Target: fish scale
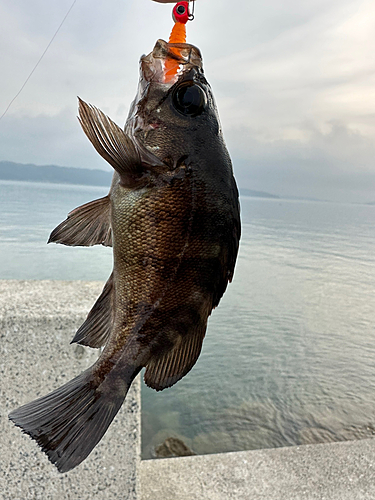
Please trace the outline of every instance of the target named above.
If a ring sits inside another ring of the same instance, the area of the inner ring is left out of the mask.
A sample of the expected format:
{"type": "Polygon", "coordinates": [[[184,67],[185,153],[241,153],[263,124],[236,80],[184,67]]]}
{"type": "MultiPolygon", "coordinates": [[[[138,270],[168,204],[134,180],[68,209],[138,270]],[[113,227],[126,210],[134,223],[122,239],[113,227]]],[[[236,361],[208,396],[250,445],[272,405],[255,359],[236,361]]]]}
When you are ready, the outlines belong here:
{"type": "MultiPolygon", "coordinates": [[[[114,234],[114,266],[119,277],[116,281],[116,319],[126,316],[128,323],[136,323],[143,320],[133,315],[140,301],[151,308],[156,301],[164,300],[166,289],[170,287],[180,262],[182,253],[188,237],[190,213],[189,206],[186,202],[186,193],[177,185],[174,189],[168,186],[162,191],[158,190],[157,197],[149,195],[140,197],[138,203],[122,206],[117,210],[113,206],[112,211],[114,234]],[[134,229],[137,234],[141,234],[142,238],[134,237],[134,229]],[[169,200],[165,195],[164,190],[169,191],[169,200]],[[155,213],[159,220],[155,225],[155,213]]],[[[122,194],[115,191],[113,195],[113,204],[116,205],[117,196],[122,194]]],[[[118,186],[119,192],[124,188],[118,186]]]]}

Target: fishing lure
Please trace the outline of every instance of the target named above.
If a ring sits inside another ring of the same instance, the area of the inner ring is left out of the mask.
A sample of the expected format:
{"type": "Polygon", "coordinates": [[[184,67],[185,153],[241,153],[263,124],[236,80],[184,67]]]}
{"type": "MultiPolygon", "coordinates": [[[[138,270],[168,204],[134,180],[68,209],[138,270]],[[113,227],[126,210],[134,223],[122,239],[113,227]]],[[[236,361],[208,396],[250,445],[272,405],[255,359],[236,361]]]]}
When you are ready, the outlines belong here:
{"type": "Polygon", "coordinates": [[[176,24],[178,22],[184,24],[190,19],[189,6],[189,2],[185,1],[182,1],[177,3],[173,9],[172,14],[172,16],[176,24]]]}
{"type": "MultiPolygon", "coordinates": [[[[186,43],[186,24],[188,20],[194,20],[194,14],[189,11],[189,1],[180,1],[174,7],[172,13],[172,17],[175,23],[172,29],[169,39],[169,44],[177,44],[186,43]]],[[[174,58],[168,58],[165,63],[165,82],[167,83],[175,77],[179,68],[179,63],[174,58]]],[[[179,58],[181,54],[178,48],[172,48],[171,51],[179,58]]],[[[193,3],[193,9],[194,7],[194,1],[193,3]]]]}

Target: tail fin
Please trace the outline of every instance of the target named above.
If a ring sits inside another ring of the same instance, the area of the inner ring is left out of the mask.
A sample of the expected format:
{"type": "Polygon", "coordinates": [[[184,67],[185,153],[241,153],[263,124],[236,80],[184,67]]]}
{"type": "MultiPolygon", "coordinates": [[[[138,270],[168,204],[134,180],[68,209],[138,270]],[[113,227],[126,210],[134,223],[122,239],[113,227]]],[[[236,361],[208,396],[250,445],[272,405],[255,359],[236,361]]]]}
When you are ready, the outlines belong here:
{"type": "Polygon", "coordinates": [[[124,376],[130,378],[112,387],[107,383],[100,383],[94,376],[92,367],[66,384],[49,394],[36,400],[26,404],[10,413],[9,418],[28,435],[35,440],[60,472],[67,472],[81,463],[91,452],[103,436],[120,408],[131,384],[139,370],[124,376]]]}

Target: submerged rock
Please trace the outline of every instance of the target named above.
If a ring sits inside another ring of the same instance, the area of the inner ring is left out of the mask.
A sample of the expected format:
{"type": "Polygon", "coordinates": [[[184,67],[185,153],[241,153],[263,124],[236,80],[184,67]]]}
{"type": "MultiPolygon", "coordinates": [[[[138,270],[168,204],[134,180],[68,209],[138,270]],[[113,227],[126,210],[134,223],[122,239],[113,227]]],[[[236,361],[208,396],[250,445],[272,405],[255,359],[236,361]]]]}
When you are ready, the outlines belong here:
{"type": "Polygon", "coordinates": [[[189,456],[196,455],[196,453],[189,448],[182,440],[173,437],[169,437],[160,445],[155,447],[155,456],[158,458],[165,458],[172,457],[189,456]]]}

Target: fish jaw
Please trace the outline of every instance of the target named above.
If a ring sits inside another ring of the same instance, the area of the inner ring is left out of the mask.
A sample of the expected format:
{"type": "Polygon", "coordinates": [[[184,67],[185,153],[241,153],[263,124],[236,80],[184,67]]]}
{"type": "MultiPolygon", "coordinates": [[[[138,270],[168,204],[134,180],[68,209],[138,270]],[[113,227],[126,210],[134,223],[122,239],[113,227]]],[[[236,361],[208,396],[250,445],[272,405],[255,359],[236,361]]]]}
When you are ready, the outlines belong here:
{"type": "Polygon", "coordinates": [[[197,156],[204,154],[205,144],[214,142],[218,139],[222,140],[220,121],[211,88],[204,75],[201,52],[197,47],[189,44],[172,44],[158,39],[152,52],[146,56],[142,56],[140,62],[140,77],[137,94],[130,108],[129,116],[125,125],[125,131],[133,140],[140,150],[145,149],[151,152],[172,169],[179,165],[182,158],[190,160],[193,150],[197,156]],[[197,88],[201,92],[204,108],[203,113],[187,115],[177,111],[175,98],[180,87],[185,85],[197,88]],[[171,62],[175,61],[178,67],[171,77],[170,72],[171,62]]]}
{"type": "Polygon", "coordinates": [[[154,86],[160,86],[160,91],[164,94],[185,74],[193,69],[203,71],[202,57],[199,49],[191,44],[174,44],[168,43],[161,39],[158,39],[153,50],[150,54],[142,56],[140,60],[140,78],[137,93],[130,110],[128,121],[134,120],[137,113],[138,104],[144,99],[148,92],[150,84],[154,86]],[[175,75],[171,78],[166,75],[166,64],[174,60],[177,68],[175,75]]]}
{"type": "Polygon", "coordinates": [[[190,44],[184,43],[168,43],[163,40],[158,39],[153,50],[149,55],[141,57],[140,64],[141,77],[147,82],[162,83],[172,85],[177,82],[181,75],[189,71],[193,68],[198,68],[202,71],[202,58],[200,50],[196,47],[190,44]],[[168,73],[167,63],[169,66],[173,60],[175,62],[176,72],[172,78],[168,73]]]}

